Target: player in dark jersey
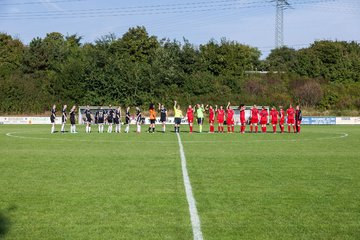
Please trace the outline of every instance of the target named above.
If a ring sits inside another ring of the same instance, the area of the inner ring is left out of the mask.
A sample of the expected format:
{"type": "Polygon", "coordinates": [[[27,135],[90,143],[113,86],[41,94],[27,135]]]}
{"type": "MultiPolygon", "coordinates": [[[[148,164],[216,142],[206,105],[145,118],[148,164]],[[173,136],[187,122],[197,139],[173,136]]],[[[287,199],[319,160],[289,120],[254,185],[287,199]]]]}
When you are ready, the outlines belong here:
{"type": "Polygon", "coordinates": [[[162,132],[165,133],[166,129],[167,112],[167,110],[164,106],[164,105],[159,103],[160,119],[161,124],[162,122],[162,132]]]}
{"type": "Polygon", "coordinates": [[[302,112],[299,105],[297,105],[296,108],[295,116],[296,132],[299,133],[300,133],[301,127],[302,116],[302,112]]]}
{"type": "Polygon", "coordinates": [[[136,132],[139,133],[141,132],[141,126],[142,116],[141,111],[139,107],[136,107],[136,122],[137,128],[136,132]]]}
{"type": "Polygon", "coordinates": [[[71,126],[70,133],[77,133],[76,130],[76,121],[75,117],[76,113],[75,110],[76,112],[76,106],[74,105],[71,109],[69,114],[70,116],[70,120],[71,126]]]}
{"type": "Polygon", "coordinates": [[[91,133],[91,126],[92,118],[92,114],[90,110],[90,108],[91,107],[87,106],[84,112],[86,124],[86,133],[91,133]]]}
{"type": "Polygon", "coordinates": [[[50,120],[51,122],[52,127],[51,128],[51,133],[55,133],[55,127],[56,111],[56,105],[54,104],[51,110],[50,120]]]}
{"type": "Polygon", "coordinates": [[[127,107],[126,109],[125,124],[126,124],[125,133],[129,133],[129,129],[131,121],[130,108],[131,107],[127,107]]]}
{"type": "Polygon", "coordinates": [[[114,115],[115,132],[117,133],[120,133],[121,131],[121,108],[120,106],[115,110],[114,115]]]}
{"type": "Polygon", "coordinates": [[[108,128],[107,131],[108,133],[112,133],[113,124],[114,114],[114,110],[113,110],[111,105],[109,105],[109,109],[107,113],[108,128]]]}
{"type": "Polygon", "coordinates": [[[100,109],[96,112],[95,117],[97,119],[98,129],[98,133],[103,133],[104,129],[105,113],[105,112],[102,108],[101,106],[100,109]]]}
{"type": "Polygon", "coordinates": [[[62,109],[62,120],[61,133],[64,133],[65,131],[65,126],[67,119],[67,112],[66,114],[67,105],[64,105],[62,109]]]}

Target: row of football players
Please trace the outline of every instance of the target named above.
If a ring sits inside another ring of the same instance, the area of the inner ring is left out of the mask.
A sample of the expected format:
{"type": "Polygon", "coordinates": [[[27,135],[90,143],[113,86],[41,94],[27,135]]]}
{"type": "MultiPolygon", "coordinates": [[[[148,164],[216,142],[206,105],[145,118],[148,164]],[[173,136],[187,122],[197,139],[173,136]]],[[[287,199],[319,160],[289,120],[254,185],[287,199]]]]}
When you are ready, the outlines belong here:
{"type": "MultiPolygon", "coordinates": [[[[197,122],[199,126],[199,132],[201,133],[204,120],[204,112],[208,111],[210,128],[208,133],[214,133],[215,115],[218,125],[218,132],[224,132],[224,123],[226,123],[228,132],[233,134],[234,130],[234,111],[230,106],[230,101],[224,110],[223,106],[212,108],[214,107],[210,105],[197,104],[193,106],[189,105],[186,112],[186,116],[189,126],[189,132],[193,133],[194,114],[196,113],[197,122]]],[[[121,133],[121,107],[113,109],[110,104],[108,112],[101,108],[93,115],[88,105],[84,112],[84,119],[86,123],[86,133],[91,133],[91,123],[94,122],[98,125],[98,133],[104,133],[104,122],[108,124],[107,132],[110,133],[113,131],[113,125],[115,125],[115,133],[121,133]]],[[[250,116],[248,120],[250,124],[250,132],[258,132],[258,125],[260,122],[262,132],[267,132],[267,123],[269,119],[268,111],[263,106],[260,112],[254,104],[250,112],[250,116]]],[[[292,126],[293,132],[298,133],[300,132],[302,116],[301,110],[299,106],[296,107],[296,110],[290,105],[286,112],[288,127],[288,132],[290,132],[292,126]]],[[[285,111],[281,105],[278,112],[275,106],[270,110],[271,124],[275,134],[278,122],[279,124],[281,133],[284,133],[285,115],[285,111]]],[[[179,132],[181,122],[184,117],[181,110],[180,106],[175,100],[174,105],[174,128],[175,132],[179,132]]],[[[149,111],[150,124],[148,132],[155,133],[156,110],[154,104],[150,104],[149,111]]],[[[160,121],[162,124],[162,132],[166,131],[167,111],[163,104],[159,103],[160,121]]],[[[240,112],[240,133],[245,133],[246,122],[245,115],[245,107],[242,103],[239,108],[240,112]]],[[[75,112],[77,106],[73,106],[70,111],[71,133],[76,133],[75,112]]],[[[136,118],[137,132],[140,133],[141,129],[142,117],[140,108],[136,107],[136,118]]],[[[52,124],[51,133],[55,132],[56,105],[54,105],[51,111],[50,119],[52,124]]],[[[62,111],[62,121],[61,132],[65,132],[65,126],[67,119],[67,106],[64,105],[62,111]]],[[[131,120],[130,107],[127,107],[126,111],[125,122],[126,126],[125,131],[128,134],[131,120]]]]}
{"type": "MultiPolygon", "coordinates": [[[[270,117],[268,110],[263,106],[260,112],[255,104],[250,111],[250,115],[248,119],[246,119],[245,114],[246,107],[242,103],[239,107],[240,115],[240,133],[245,133],[247,120],[250,124],[250,132],[258,133],[258,124],[261,124],[261,131],[266,134],[267,130],[267,124],[269,119],[273,129],[273,133],[277,133],[277,124],[279,124],[281,133],[284,133],[285,115],[286,114],[288,129],[289,134],[292,128],[294,133],[300,133],[302,117],[302,113],[299,104],[294,110],[291,103],[285,113],[284,107],[280,106],[278,111],[274,105],[270,111],[270,117]]],[[[224,123],[226,123],[228,133],[233,133],[235,126],[234,111],[230,106],[230,101],[224,110],[223,106],[218,107],[217,105],[213,106],[209,105],[197,104],[194,106],[189,105],[186,114],[187,119],[189,126],[189,132],[192,133],[193,131],[194,114],[196,113],[197,122],[199,126],[199,132],[201,133],[204,120],[204,112],[208,111],[210,130],[209,128],[209,133],[215,133],[215,115],[218,125],[218,133],[224,133],[224,123]]],[[[178,106],[176,101],[174,102],[175,124],[175,132],[179,132],[181,121],[183,115],[179,105],[178,106]]]]}

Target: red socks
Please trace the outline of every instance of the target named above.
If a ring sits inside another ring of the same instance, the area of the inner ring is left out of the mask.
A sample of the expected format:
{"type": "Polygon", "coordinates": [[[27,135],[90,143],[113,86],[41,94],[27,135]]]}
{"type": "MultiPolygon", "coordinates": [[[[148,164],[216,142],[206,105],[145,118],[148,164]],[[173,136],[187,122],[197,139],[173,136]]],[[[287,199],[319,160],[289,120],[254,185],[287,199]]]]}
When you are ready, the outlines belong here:
{"type": "Polygon", "coordinates": [[[291,129],[290,131],[290,125],[288,125],[288,131],[290,134],[291,129]]]}
{"type": "Polygon", "coordinates": [[[255,129],[256,134],[258,131],[258,126],[256,124],[255,129]]]}
{"type": "Polygon", "coordinates": [[[273,131],[275,134],[276,130],[276,126],[277,125],[273,126],[273,131]]]}
{"type": "Polygon", "coordinates": [[[231,126],[231,131],[234,132],[234,126],[231,126]]]}
{"type": "Polygon", "coordinates": [[[190,133],[194,132],[193,131],[193,126],[190,126],[190,133]]]}
{"type": "Polygon", "coordinates": [[[266,127],[262,127],[262,131],[264,134],[267,130],[266,129],[266,127]]]}
{"type": "Polygon", "coordinates": [[[250,125],[250,131],[253,132],[253,127],[254,126],[250,125]]]}
{"type": "Polygon", "coordinates": [[[230,131],[230,126],[227,126],[227,129],[229,133],[230,131]]]}
{"type": "Polygon", "coordinates": [[[210,126],[210,132],[213,133],[214,131],[214,126],[210,126]]]}

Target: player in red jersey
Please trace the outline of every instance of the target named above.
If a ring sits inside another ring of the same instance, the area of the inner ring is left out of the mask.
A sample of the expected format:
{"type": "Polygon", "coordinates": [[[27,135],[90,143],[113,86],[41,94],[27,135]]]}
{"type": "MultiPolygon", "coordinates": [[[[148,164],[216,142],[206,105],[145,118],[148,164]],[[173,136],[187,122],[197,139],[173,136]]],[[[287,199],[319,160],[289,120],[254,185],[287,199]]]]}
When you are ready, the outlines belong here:
{"type": "Polygon", "coordinates": [[[228,133],[234,133],[234,110],[230,108],[230,103],[229,101],[226,110],[227,108],[227,120],[226,118],[228,133]]]}
{"type": "Polygon", "coordinates": [[[221,105],[219,110],[217,105],[215,105],[215,111],[217,114],[218,130],[219,134],[221,131],[223,134],[224,130],[223,123],[224,123],[225,115],[225,110],[223,109],[223,105],[222,107],[221,105]]]}
{"type": "Polygon", "coordinates": [[[193,127],[194,115],[194,111],[195,111],[192,107],[190,104],[187,110],[187,117],[190,131],[188,132],[191,133],[193,132],[193,127]]]}
{"type": "Polygon", "coordinates": [[[283,107],[284,106],[279,106],[279,119],[280,117],[279,124],[281,133],[284,133],[284,129],[285,117],[285,113],[283,107]]]}
{"type": "Polygon", "coordinates": [[[209,133],[214,133],[214,128],[215,116],[215,112],[212,106],[206,105],[205,110],[209,111],[209,121],[210,129],[209,133]]]}
{"type": "Polygon", "coordinates": [[[262,110],[260,112],[260,121],[262,133],[266,133],[267,131],[268,115],[268,110],[263,106],[262,105],[262,110]]]}
{"type": "Polygon", "coordinates": [[[291,126],[292,126],[294,134],[296,132],[295,123],[295,110],[293,108],[291,104],[290,103],[289,107],[286,112],[287,113],[287,117],[288,131],[290,134],[291,130],[291,126]]]}
{"type": "Polygon", "coordinates": [[[271,119],[271,123],[273,128],[273,133],[276,133],[276,128],[278,121],[278,117],[279,113],[276,109],[275,106],[273,106],[270,112],[271,119]]]}
{"type": "Polygon", "coordinates": [[[241,126],[240,129],[240,133],[244,134],[245,133],[246,121],[245,116],[245,112],[246,106],[245,108],[244,104],[240,104],[240,122],[241,126]]]}
{"type": "Polygon", "coordinates": [[[255,131],[257,134],[258,130],[259,114],[259,112],[256,105],[255,104],[251,110],[251,116],[250,131],[253,132],[253,126],[255,126],[255,131]]]}
{"type": "Polygon", "coordinates": [[[300,133],[301,127],[302,116],[302,112],[299,105],[297,105],[296,108],[295,116],[296,132],[299,133],[300,133]]]}

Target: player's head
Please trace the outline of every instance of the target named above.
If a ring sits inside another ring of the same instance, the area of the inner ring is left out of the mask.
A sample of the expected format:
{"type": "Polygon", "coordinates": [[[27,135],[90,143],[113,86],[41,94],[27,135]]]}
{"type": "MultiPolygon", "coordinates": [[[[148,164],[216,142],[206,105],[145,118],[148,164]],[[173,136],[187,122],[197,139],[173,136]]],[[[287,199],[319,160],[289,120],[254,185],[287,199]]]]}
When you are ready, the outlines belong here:
{"type": "Polygon", "coordinates": [[[274,106],[273,105],[272,110],[276,110],[276,107],[274,106]]]}
{"type": "Polygon", "coordinates": [[[209,109],[213,109],[212,104],[211,106],[210,104],[209,109]]]}
{"type": "Polygon", "coordinates": [[[155,104],[151,103],[150,102],[149,109],[153,110],[154,109],[154,105],[155,104]]]}
{"type": "Polygon", "coordinates": [[[76,109],[76,105],[73,105],[72,108],[72,110],[75,110],[76,109]]]}
{"type": "Polygon", "coordinates": [[[196,104],[197,108],[200,108],[200,104],[198,104],[200,103],[196,104]]]}
{"type": "Polygon", "coordinates": [[[139,111],[141,109],[139,107],[135,107],[137,108],[135,109],[139,111]]]}
{"type": "Polygon", "coordinates": [[[131,110],[130,109],[129,105],[127,108],[127,111],[131,110]]]}
{"type": "Polygon", "coordinates": [[[180,105],[177,105],[177,109],[180,109],[180,105]]]}
{"type": "Polygon", "coordinates": [[[190,105],[189,104],[188,109],[192,109],[192,106],[190,105]]]}
{"type": "Polygon", "coordinates": [[[220,107],[221,111],[223,108],[222,104],[220,107]]]}
{"type": "Polygon", "coordinates": [[[262,109],[265,110],[265,106],[262,106],[262,109]]]}
{"type": "Polygon", "coordinates": [[[110,110],[112,107],[111,103],[109,106],[110,110]]]}
{"type": "Polygon", "coordinates": [[[86,107],[88,110],[90,108],[88,104],[86,107]]]}
{"type": "Polygon", "coordinates": [[[65,110],[67,107],[66,103],[63,107],[65,110]]]}
{"type": "Polygon", "coordinates": [[[296,108],[296,110],[300,110],[300,105],[297,105],[296,108]]]}
{"type": "Polygon", "coordinates": [[[283,106],[279,106],[279,109],[283,109],[283,106]]]}
{"type": "Polygon", "coordinates": [[[292,108],[292,104],[290,102],[289,107],[290,108],[292,108]]]}
{"type": "Polygon", "coordinates": [[[55,103],[52,108],[55,109],[56,107],[55,103]]]}
{"type": "Polygon", "coordinates": [[[256,108],[257,108],[256,104],[254,104],[253,107],[256,108]]]}

